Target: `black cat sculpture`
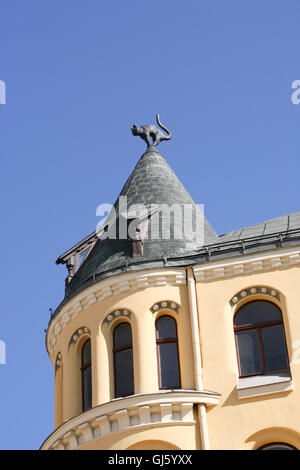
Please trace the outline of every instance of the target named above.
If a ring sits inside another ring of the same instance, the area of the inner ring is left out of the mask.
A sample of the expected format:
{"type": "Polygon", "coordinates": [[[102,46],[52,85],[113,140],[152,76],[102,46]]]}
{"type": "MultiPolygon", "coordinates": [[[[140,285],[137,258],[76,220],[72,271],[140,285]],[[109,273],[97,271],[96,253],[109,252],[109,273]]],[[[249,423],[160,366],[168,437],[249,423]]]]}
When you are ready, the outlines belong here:
{"type": "Polygon", "coordinates": [[[151,146],[156,146],[162,141],[171,139],[172,135],[170,131],[166,127],[162,125],[159,118],[159,113],[156,116],[157,123],[168,135],[163,134],[155,125],[150,125],[138,126],[134,125],[131,129],[133,136],[139,136],[147,143],[147,147],[151,146]],[[150,142],[150,137],[152,137],[153,143],[150,142]]]}

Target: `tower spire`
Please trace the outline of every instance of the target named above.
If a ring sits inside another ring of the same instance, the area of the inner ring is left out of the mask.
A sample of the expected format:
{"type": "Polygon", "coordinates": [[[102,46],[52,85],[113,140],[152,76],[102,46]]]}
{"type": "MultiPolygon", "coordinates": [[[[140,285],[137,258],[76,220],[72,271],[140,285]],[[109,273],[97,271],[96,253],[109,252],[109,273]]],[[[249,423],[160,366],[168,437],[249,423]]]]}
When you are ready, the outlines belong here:
{"type": "Polygon", "coordinates": [[[193,218],[198,210],[197,206],[164,158],[152,144],[145,151],[123,187],[105,223],[106,234],[98,240],[89,255],[82,264],[70,282],[68,292],[71,297],[95,282],[114,274],[139,269],[145,269],[148,265],[161,267],[173,258],[173,265],[183,265],[185,254],[190,254],[205,245],[217,243],[219,238],[214,230],[203,215],[203,238],[200,243],[192,233],[195,228],[194,223],[187,228],[184,224],[183,216],[186,206],[190,211],[193,218]],[[128,232],[128,236],[124,236],[124,218],[127,219],[128,227],[133,223],[134,234],[128,232]],[[141,213],[139,217],[132,215],[138,206],[144,208],[145,214],[141,213]],[[169,209],[169,220],[164,219],[164,213],[169,209]],[[135,226],[133,221],[134,217],[138,219],[135,226]],[[183,217],[176,218],[177,213],[183,217]],[[165,227],[167,231],[167,237],[164,231],[165,227]],[[124,208],[124,200],[127,206],[124,208]]]}

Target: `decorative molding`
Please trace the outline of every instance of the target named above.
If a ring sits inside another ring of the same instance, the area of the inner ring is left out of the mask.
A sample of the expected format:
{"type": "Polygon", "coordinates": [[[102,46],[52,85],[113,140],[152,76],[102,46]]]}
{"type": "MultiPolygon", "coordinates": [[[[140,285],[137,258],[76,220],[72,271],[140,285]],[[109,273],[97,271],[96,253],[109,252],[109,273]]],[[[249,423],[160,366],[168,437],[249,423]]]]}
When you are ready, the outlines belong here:
{"type": "MultiPolygon", "coordinates": [[[[115,296],[125,292],[130,292],[130,293],[150,287],[186,285],[186,268],[177,268],[171,269],[165,268],[163,269],[158,269],[138,271],[119,275],[101,281],[88,288],[66,303],[50,322],[47,332],[46,340],[47,348],[50,358],[54,363],[55,346],[62,329],[81,312],[85,310],[96,302],[100,302],[106,298],[115,296]]],[[[231,277],[247,275],[260,272],[265,272],[277,269],[284,269],[300,265],[300,249],[290,248],[285,249],[278,249],[271,252],[265,252],[259,255],[245,255],[225,260],[221,262],[211,262],[199,265],[193,266],[195,277],[197,282],[209,282],[231,277]]]]}
{"type": "Polygon", "coordinates": [[[55,375],[57,370],[57,369],[61,367],[62,361],[62,356],[61,352],[58,352],[56,357],[55,364],[55,375]]]}
{"type": "Polygon", "coordinates": [[[108,314],[103,321],[103,323],[105,322],[109,324],[115,319],[120,317],[131,318],[132,312],[131,312],[127,309],[118,309],[108,314]]]}
{"type": "Polygon", "coordinates": [[[276,290],[267,286],[253,286],[253,287],[242,290],[234,296],[233,297],[230,301],[230,305],[233,306],[237,305],[240,301],[248,297],[254,296],[258,294],[262,294],[268,296],[272,298],[276,298],[279,302],[281,301],[280,297],[280,293],[276,290]]]}
{"type": "Polygon", "coordinates": [[[112,277],[96,283],[79,294],[64,305],[61,309],[51,320],[47,330],[46,343],[50,358],[54,363],[55,346],[61,331],[65,326],[82,312],[95,303],[100,302],[106,298],[115,296],[125,292],[130,292],[130,293],[150,287],[167,286],[178,286],[186,284],[186,273],[185,269],[179,268],[174,269],[156,269],[139,271],[112,277]]]}
{"type": "Polygon", "coordinates": [[[41,450],[73,450],[95,439],[99,439],[113,433],[125,431],[129,429],[138,432],[148,427],[154,428],[157,427],[175,425],[194,425],[193,406],[195,404],[202,403],[211,406],[216,406],[221,395],[207,391],[183,390],[172,391],[167,390],[167,391],[149,394],[134,395],[129,397],[115,399],[108,403],[99,406],[71,419],[62,425],[51,434],[41,446],[41,450]]]}
{"type": "Polygon", "coordinates": [[[81,336],[85,334],[90,336],[91,334],[90,329],[87,327],[81,327],[75,331],[72,336],[69,343],[68,348],[69,349],[72,344],[76,344],[76,343],[80,337],[81,336]]]}
{"type": "Polygon", "coordinates": [[[212,262],[195,266],[194,269],[195,278],[197,282],[208,282],[231,277],[270,271],[276,269],[283,269],[295,266],[300,264],[300,249],[288,248],[266,253],[251,255],[244,255],[240,257],[233,258],[219,262],[212,262]]]}
{"type": "Polygon", "coordinates": [[[168,309],[173,311],[178,314],[179,309],[179,305],[175,302],[171,301],[162,301],[155,303],[150,309],[152,313],[157,313],[159,310],[164,309],[168,309]]]}

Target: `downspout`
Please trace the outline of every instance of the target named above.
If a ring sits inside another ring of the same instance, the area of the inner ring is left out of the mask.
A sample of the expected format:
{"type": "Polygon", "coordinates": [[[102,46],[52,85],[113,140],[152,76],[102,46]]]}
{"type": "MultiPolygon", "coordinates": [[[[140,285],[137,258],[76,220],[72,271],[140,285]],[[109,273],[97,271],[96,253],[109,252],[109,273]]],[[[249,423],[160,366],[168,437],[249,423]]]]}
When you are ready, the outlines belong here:
{"type": "MultiPolygon", "coordinates": [[[[202,362],[200,348],[200,343],[198,315],[197,309],[196,290],[193,268],[189,267],[187,270],[188,294],[189,298],[190,316],[191,322],[194,365],[194,372],[195,386],[196,390],[203,391],[202,370],[202,362]]],[[[198,415],[202,450],[210,450],[206,412],[206,404],[198,404],[198,415]]]]}

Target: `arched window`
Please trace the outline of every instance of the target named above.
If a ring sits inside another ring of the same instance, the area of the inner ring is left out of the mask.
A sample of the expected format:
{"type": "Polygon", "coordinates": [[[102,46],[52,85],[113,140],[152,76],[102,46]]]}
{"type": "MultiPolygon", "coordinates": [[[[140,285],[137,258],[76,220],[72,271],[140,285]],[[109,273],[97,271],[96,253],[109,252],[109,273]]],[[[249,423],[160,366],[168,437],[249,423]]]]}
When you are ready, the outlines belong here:
{"type": "Polygon", "coordinates": [[[115,397],[120,397],[134,394],[133,362],[132,347],[132,337],[130,323],[121,323],[114,329],[113,338],[114,371],[115,387],[115,397]]]}
{"type": "Polygon", "coordinates": [[[81,351],[81,362],[82,384],[82,406],[84,412],[92,407],[92,386],[91,363],[91,342],[89,338],[84,344],[81,351]]]}
{"type": "Polygon", "coordinates": [[[234,319],[234,326],[238,358],[240,377],[248,376],[289,370],[288,359],[281,309],[271,302],[260,300],[245,303],[238,311],[234,319]]]}
{"type": "Polygon", "coordinates": [[[179,365],[178,342],[176,321],[171,316],[161,316],[156,322],[156,338],[158,362],[159,382],[159,389],[180,388],[180,369],[179,365]]]}
{"type": "Polygon", "coordinates": [[[267,444],[256,450],[297,450],[295,447],[285,443],[278,442],[274,443],[267,444]]]}

